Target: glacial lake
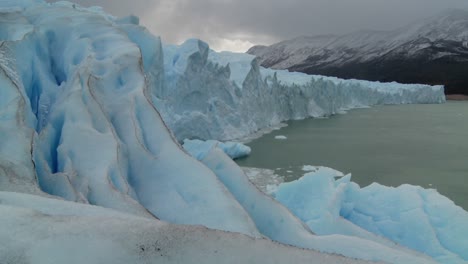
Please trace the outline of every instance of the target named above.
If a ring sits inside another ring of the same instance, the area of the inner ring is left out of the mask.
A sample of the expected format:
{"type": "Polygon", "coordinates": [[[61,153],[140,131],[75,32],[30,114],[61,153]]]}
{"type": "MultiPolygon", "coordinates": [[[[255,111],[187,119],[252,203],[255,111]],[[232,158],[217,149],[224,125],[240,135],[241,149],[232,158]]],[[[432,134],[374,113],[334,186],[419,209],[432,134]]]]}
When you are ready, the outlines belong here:
{"type": "Polygon", "coordinates": [[[352,180],[363,187],[375,182],[388,186],[398,186],[406,183],[435,189],[468,211],[468,102],[449,101],[445,104],[380,106],[364,109],[351,110],[347,114],[334,116],[324,119],[310,119],[287,122],[288,126],[246,144],[252,148],[251,156],[236,161],[240,166],[272,169],[289,181],[299,178],[305,173],[302,169],[303,165],[310,165],[330,167],[346,173],[352,173],[352,180]],[[274,139],[279,135],[287,136],[286,140],[274,139]]]}

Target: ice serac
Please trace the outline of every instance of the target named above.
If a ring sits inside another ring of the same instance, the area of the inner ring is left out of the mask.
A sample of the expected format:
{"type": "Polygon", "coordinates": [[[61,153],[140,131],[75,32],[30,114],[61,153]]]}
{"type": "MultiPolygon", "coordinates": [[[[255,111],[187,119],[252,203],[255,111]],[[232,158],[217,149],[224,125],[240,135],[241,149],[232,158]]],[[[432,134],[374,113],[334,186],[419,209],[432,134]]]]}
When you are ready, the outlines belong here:
{"type": "Polygon", "coordinates": [[[315,76],[278,70],[265,69],[259,66],[253,55],[225,52],[217,53],[209,49],[207,45],[199,40],[191,39],[179,46],[163,44],[165,81],[162,89],[159,85],[154,85],[153,99],[165,121],[180,141],[186,138],[229,140],[244,137],[267,127],[273,127],[285,120],[327,116],[343,112],[350,109],[381,104],[435,103],[444,102],[443,86],[413,85],[393,83],[383,83],[353,80],[345,80],[331,77],[315,76]]]}
{"type": "Polygon", "coordinates": [[[468,263],[468,225],[468,213],[435,190],[429,190],[409,185],[403,185],[397,188],[387,187],[375,183],[362,189],[357,184],[350,181],[351,175],[334,179],[338,175],[342,177],[342,173],[326,168],[318,168],[315,172],[308,173],[302,178],[293,182],[281,184],[274,194],[277,200],[286,206],[312,229],[320,235],[340,234],[356,236],[379,242],[384,237],[398,244],[426,253],[442,263],[468,263]]]}

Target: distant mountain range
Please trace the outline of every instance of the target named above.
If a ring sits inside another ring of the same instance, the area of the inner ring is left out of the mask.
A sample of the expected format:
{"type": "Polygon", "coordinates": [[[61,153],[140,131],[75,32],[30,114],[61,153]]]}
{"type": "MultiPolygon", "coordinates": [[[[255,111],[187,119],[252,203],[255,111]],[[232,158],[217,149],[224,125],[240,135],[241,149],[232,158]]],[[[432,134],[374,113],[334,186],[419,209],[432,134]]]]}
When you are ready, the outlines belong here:
{"type": "Polygon", "coordinates": [[[254,46],[246,52],[257,56],[262,66],[306,73],[386,82],[393,81],[408,83],[445,84],[445,94],[468,94],[468,10],[451,10],[393,31],[360,31],[340,36],[334,35],[304,36],[284,41],[268,46],[254,46]]]}

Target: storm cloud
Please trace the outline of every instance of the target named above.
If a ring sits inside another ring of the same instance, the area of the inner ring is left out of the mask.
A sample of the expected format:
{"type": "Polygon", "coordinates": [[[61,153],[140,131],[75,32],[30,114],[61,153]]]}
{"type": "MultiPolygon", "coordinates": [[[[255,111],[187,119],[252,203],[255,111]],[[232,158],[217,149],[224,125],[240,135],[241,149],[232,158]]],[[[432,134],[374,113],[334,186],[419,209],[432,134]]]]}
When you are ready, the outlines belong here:
{"type": "Polygon", "coordinates": [[[387,30],[403,26],[413,21],[434,15],[447,9],[459,8],[468,9],[468,1],[464,0],[348,0],[291,0],[287,1],[273,0],[135,0],[131,1],[123,0],[76,0],[75,2],[85,6],[95,5],[102,6],[107,11],[117,16],[124,16],[130,14],[134,14],[140,17],[142,23],[155,34],[161,36],[165,43],[180,43],[189,38],[199,38],[205,40],[216,50],[227,50],[244,51],[254,44],[271,44],[275,42],[303,35],[332,34],[343,34],[362,29],[387,30]]]}

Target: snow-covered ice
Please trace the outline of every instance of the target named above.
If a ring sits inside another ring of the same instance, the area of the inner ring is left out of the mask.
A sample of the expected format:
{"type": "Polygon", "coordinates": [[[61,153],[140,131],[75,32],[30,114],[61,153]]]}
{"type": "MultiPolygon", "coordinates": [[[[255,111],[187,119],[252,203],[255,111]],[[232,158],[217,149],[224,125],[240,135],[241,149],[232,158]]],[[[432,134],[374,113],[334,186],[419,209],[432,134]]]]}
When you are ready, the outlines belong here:
{"type": "Polygon", "coordinates": [[[0,257],[2,263],[60,264],[64,263],[77,264],[87,264],[110,263],[118,264],[139,263],[208,263],[310,263],[317,262],[343,264],[362,264],[370,262],[291,247],[260,238],[254,238],[239,234],[213,230],[198,226],[175,225],[152,219],[143,218],[100,207],[17,193],[0,192],[1,201],[0,208],[0,257]]]}
{"type": "Polygon", "coordinates": [[[279,135],[275,136],[275,139],[281,140],[285,140],[288,138],[286,136],[282,135],[279,135]]]}
{"type": "MultiPolygon", "coordinates": [[[[9,262],[60,263],[67,257],[67,263],[97,262],[142,263],[160,260],[167,263],[198,262],[213,263],[220,259],[226,262],[240,261],[237,255],[256,262],[270,262],[265,256],[274,256],[275,261],[309,262],[313,258],[334,263],[364,263],[369,260],[397,263],[432,263],[432,259],[413,250],[371,237],[338,234],[318,236],[288,209],[256,188],[232,159],[250,151],[246,146],[236,143],[187,141],[185,151],[179,143],[186,138],[223,140],[243,137],[265,128],[278,126],[284,120],[335,114],[349,108],[379,104],[414,103],[438,103],[444,101],[443,88],[438,86],[384,84],[305,75],[262,69],[251,55],[215,52],[200,40],[189,40],[180,46],[166,45],[139,25],[136,16],[119,19],[104,13],[100,8],[84,8],[68,2],[47,3],[40,0],[0,1],[0,255],[9,262]],[[269,239],[310,250],[303,250],[272,243],[269,239]],[[317,252],[341,254],[346,258],[317,252]]],[[[370,228],[374,223],[361,220],[361,224],[370,228]]],[[[441,228],[438,237],[446,235],[441,228]]],[[[464,249],[461,242],[456,251],[464,249]]]]}

